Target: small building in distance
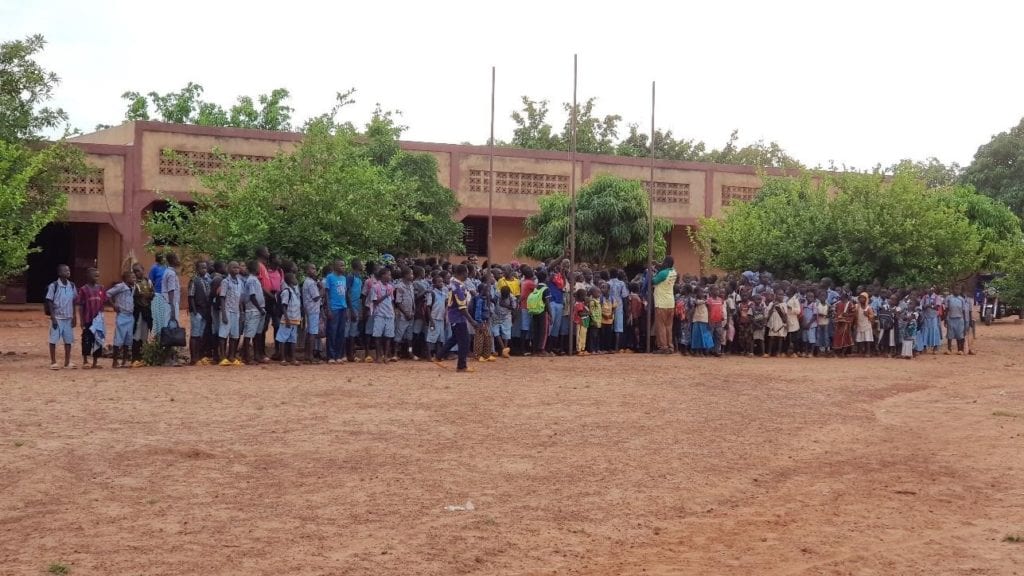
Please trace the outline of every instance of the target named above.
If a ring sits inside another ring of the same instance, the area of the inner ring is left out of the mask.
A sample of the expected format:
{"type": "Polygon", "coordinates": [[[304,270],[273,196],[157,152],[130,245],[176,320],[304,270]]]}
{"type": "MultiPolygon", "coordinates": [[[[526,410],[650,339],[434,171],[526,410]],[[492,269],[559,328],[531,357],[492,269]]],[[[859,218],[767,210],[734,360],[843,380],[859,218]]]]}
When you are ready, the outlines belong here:
{"type": "MultiPolygon", "coordinates": [[[[216,170],[220,161],[212,150],[257,161],[270,158],[295,146],[302,136],[298,133],[172,124],[138,120],[70,139],[87,154],[87,162],[96,169],[91,175],[65,183],[69,198],[66,220],[46,226],[35,242],[43,250],[29,257],[29,268],[23,278],[4,286],[4,303],[41,302],[59,263],[70,265],[74,281],[82,283],[87,267],[99,267],[101,282],[108,286],[118,281],[122,260],[131,252],[148,266],[154,259],[144,248],[148,239],[141,225],[147,213],[166,208],[161,194],[188,202],[192,190],[201,189],[194,170],[216,170]],[[167,157],[162,151],[171,149],[188,162],[167,157]]],[[[646,182],[650,176],[649,159],[578,153],[574,167],[565,152],[498,147],[494,154],[493,246],[488,247],[488,147],[402,141],[403,150],[432,154],[437,160],[439,181],[453,190],[461,205],[457,217],[464,223],[466,252],[485,257],[489,247],[496,262],[508,262],[524,235],[523,220],[538,210],[537,198],[555,192],[568,192],[574,169],[579,187],[603,172],[646,182]]],[[[667,243],[681,273],[698,273],[699,263],[685,227],[697,225],[699,218],[718,215],[729,202],[752,199],[762,185],[756,167],[656,160],[653,188],[655,214],[674,222],[667,243]]],[[[782,174],[782,170],[766,169],[770,174],[782,174]]]]}

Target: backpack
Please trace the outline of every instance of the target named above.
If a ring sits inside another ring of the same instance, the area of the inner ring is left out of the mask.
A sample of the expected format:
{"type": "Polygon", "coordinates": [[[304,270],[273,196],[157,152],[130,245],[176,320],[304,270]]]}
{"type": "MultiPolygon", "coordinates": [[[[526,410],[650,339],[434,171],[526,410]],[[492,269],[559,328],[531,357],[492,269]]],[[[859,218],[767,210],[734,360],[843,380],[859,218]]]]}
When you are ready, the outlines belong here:
{"type": "Polygon", "coordinates": [[[546,309],[545,294],[546,296],[547,286],[540,282],[527,298],[527,310],[532,315],[537,315],[545,313],[546,309]]]}

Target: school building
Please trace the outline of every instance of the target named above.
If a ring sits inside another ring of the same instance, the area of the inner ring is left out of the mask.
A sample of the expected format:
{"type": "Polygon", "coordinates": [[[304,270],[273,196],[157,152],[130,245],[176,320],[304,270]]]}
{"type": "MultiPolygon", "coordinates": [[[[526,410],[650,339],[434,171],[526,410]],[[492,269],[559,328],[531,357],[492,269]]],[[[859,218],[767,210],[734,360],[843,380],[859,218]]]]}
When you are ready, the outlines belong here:
{"type": "MultiPolygon", "coordinates": [[[[302,135],[293,133],[135,121],[73,138],[96,170],[88,176],[65,182],[69,198],[66,220],[47,226],[36,240],[42,251],[31,256],[25,276],[1,288],[4,303],[40,302],[59,262],[70,265],[74,281],[81,283],[86,269],[95,265],[105,286],[117,282],[123,259],[130,253],[148,265],[153,257],[144,250],[147,239],[141,225],[148,212],[166,208],[161,194],[188,202],[191,190],[201,189],[195,171],[217,169],[219,160],[212,150],[258,162],[293,147],[302,135]],[[172,149],[181,160],[167,157],[162,151],[172,149]]],[[[580,186],[599,174],[607,173],[648,182],[651,174],[648,159],[578,153],[574,167],[566,152],[497,148],[494,155],[493,239],[490,253],[497,262],[510,261],[523,235],[523,219],[537,211],[538,197],[555,192],[569,192],[572,170],[580,186]]],[[[686,228],[696,226],[700,217],[718,215],[729,202],[752,199],[759,191],[760,179],[754,167],[656,160],[653,185],[654,213],[675,223],[667,243],[680,272],[698,273],[699,263],[686,228]]],[[[488,147],[402,141],[403,150],[427,153],[437,158],[439,181],[452,189],[461,203],[457,218],[464,223],[466,252],[484,257],[488,254],[488,147]]]]}

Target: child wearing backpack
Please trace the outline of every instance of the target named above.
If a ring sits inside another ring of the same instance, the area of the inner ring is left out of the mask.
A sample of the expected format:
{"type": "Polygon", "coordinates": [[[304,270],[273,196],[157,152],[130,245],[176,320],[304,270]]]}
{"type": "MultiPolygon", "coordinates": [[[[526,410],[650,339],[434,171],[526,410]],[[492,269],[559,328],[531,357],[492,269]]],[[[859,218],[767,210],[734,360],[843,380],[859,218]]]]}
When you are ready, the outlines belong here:
{"type": "Polygon", "coordinates": [[[285,284],[278,296],[281,304],[281,323],[279,328],[275,333],[275,340],[283,349],[281,365],[285,366],[289,364],[296,365],[300,364],[295,358],[295,349],[298,337],[298,333],[302,318],[302,298],[297,283],[295,273],[289,272],[285,274],[285,284]]]}
{"type": "Polygon", "coordinates": [[[50,317],[49,348],[51,362],[50,369],[57,370],[61,368],[56,362],[56,345],[58,341],[63,341],[64,347],[64,360],[63,367],[67,369],[73,369],[77,366],[71,362],[71,348],[74,341],[73,331],[76,325],[75,305],[79,302],[75,285],[70,279],[70,268],[66,265],[60,265],[57,270],[59,278],[48,286],[45,298],[44,311],[50,317]]]}

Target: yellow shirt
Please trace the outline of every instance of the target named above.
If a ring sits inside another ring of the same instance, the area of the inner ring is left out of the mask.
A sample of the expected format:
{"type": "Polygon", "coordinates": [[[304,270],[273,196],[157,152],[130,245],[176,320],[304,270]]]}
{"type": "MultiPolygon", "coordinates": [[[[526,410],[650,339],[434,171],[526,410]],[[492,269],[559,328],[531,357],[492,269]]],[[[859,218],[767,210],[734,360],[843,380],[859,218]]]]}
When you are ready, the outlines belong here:
{"type": "Polygon", "coordinates": [[[520,280],[517,277],[510,280],[502,276],[497,282],[497,288],[499,295],[503,286],[508,286],[511,294],[514,298],[519,298],[521,294],[520,280]]]}

